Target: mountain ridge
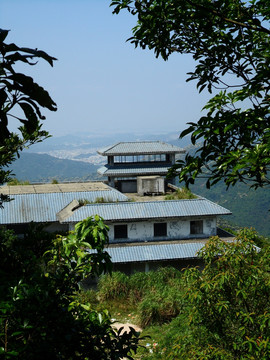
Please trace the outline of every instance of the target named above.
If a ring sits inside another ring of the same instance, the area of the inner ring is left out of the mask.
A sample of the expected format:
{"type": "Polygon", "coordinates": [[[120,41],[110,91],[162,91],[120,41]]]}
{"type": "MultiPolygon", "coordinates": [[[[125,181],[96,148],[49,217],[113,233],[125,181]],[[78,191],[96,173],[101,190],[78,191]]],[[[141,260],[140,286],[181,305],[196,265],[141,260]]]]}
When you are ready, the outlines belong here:
{"type": "Polygon", "coordinates": [[[99,175],[95,173],[98,167],[99,166],[80,161],[76,161],[67,159],[60,159],[47,154],[41,154],[26,152],[22,152],[21,157],[11,164],[12,175],[21,181],[38,182],[51,182],[53,179],[59,181],[79,181],[77,180],[85,181],[95,179],[99,175]]]}

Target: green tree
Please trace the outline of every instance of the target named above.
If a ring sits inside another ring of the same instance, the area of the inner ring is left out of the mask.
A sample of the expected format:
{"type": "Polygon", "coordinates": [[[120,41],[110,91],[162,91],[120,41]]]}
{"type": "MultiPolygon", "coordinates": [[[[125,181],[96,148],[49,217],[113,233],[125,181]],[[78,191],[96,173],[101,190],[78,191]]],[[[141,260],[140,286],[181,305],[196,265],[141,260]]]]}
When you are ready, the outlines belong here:
{"type": "Polygon", "coordinates": [[[179,336],[178,342],[171,354],[172,359],[211,359],[215,360],[222,359],[260,359],[265,360],[270,358],[270,307],[269,246],[260,251],[252,240],[256,235],[253,230],[246,229],[240,232],[235,242],[225,242],[217,238],[212,238],[206,245],[199,254],[204,260],[206,265],[202,272],[195,268],[186,270],[185,275],[187,282],[187,290],[186,299],[189,306],[188,310],[189,322],[191,336],[185,337],[179,336]]]}
{"type": "MultiPolygon", "coordinates": [[[[0,185],[6,182],[10,179],[11,170],[6,169],[15,159],[24,148],[48,137],[48,132],[41,130],[42,125],[41,123],[45,118],[41,112],[40,107],[47,109],[51,111],[56,111],[56,105],[46,90],[35,82],[31,77],[16,71],[16,64],[23,63],[31,66],[35,65],[38,59],[42,59],[48,62],[52,67],[55,58],[40,50],[23,47],[19,47],[13,43],[7,44],[5,41],[9,31],[0,29],[0,185]],[[10,130],[12,128],[11,124],[15,119],[19,124],[17,133],[10,130]]],[[[8,200],[8,197],[0,193],[0,208],[4,200],[8,200]]]]}
{"type": "Polygon", "coordinates": [[[112,329],[110,316],[106,310],[98,312],[93,309],[91,305],[78,296],[82,283],[87,277],[99,275],[110,269],[110,261],[108,253],[103,251],[108,241],[108,229],[100,217],[96,216],[87,219],[77,224],[74,232],[66,236],[59,236],[52,242],[48,235],[31,229],[24,240],[15,238],[10,231],[4,231],[0,229],[0,275],[1,279],[0,288],[0,358],[10,359],[17,358],[21,360],[42,359],[108,359],[115,360],[125,357],[131,359],[130,350],[136,351],[138,342],[138,333],[133,332],[121,334],[112,329]],[[95,253],[90,253],[88,249],[94,249],[95,253]]]}
{"type": "MultiPolygon", "coordinates": [[[[95,216],[76,225],[75,232],[65,236],[60,236],[53,242],[49,235],[42,232],[40,228],[35,229],[31,227],[23,239],[16,238],[12,232],[0,227],[0,358],[7,359],[17,358],[21,360],[42,359],[108,359],[115,360],[125,357],[131,359],[130,350],[136,352],[138,341],[138,333],[133,332],[121,334],[112,330],[110,317],[106,310],[99,313],[91,308],[90,304],[81,301],[77,293],[86,276],[95,276],[111,269],[109,255],[103,251],[108,239],[108,229],[101,218],[95,216]],[[90,254],[89,249],[95,250],[90,254]]],[[[11,171],[7,168],[25,147],[48,138],[48,132],[41,130],[42,122],[45,118],[40,111],[41,107],[52,111],[56,111],[56,105],[48,93],[29,76],[16,71],[16,65],[21,62],[28,65],[35,65],[37,59],[41,58],[52,65],[55,59],[42,51],[4,43],[9,31],[0,30],[0,170],[0,185],[10,180],[11,171]],[[11,131],[10,122],[14,119],[19,122],[17,133],[11,131]]],[[[10,199],[0,193],[0,207],[10,199]]]]}
{"type": "Polygon", "coordinates": [[[172,53],[191,54],[195,62],[195,69],[189,73],[187,81],[196,80],[199,92],[205,89],[214,94],[204,108],[208,112],[199,119],[197,123],[189,123],[189,127],[181,133],[180,137],[191,134],[192,144],[200,144],[195,156],[187,155],[184,161],[179,161],[172,171],[181,168],[180,181],[184,181],[187,185],[192,184],[197,177],[207,178],[206,185],[209,187],[222,179],[228,186],[239,181],[244,182],[254,187],[269,185],[270,147],[269,107],[270,73],[270,29],[269,25],[270,15],[270,6],[266,0],[217,0],[213,1],[203,0],[113,0],[111,4],[116,14],[125,9],[138,18],[137,24],[133,29],[133,36],[129,39],[134,45],[154,50],[156,57],[161,56],[165,61],[172,53]]]}

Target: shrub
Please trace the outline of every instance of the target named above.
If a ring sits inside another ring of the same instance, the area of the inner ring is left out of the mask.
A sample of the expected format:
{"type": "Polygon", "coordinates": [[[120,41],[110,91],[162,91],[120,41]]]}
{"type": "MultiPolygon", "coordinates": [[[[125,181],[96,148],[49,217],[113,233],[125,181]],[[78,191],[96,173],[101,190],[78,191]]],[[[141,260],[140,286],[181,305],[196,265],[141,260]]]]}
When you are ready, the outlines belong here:
{"type": "Polygon", "coordinates": [[[138,307],[140,322],[141,326],[145,327],[150,325],[161,324],[171,321],[174,318],[179,314],[182,308],[182,294],[175,288],[170,287],[161,292],[162,291],[153,291],[146,295],[143,300],[138,307]]]}
{"type": "Polygon", "coordinates": [[[108,239],[106,226],[100,217],[95,216],[77,224],[74,232],[64,236],[59,236],[47,247],[47,243],[43,246],[48,249],[44,254],[40,246],[32,247],[34,231],[28,234],[28,238],[18,239],[9,231],[0,230],[0,258],[4,260],[0,261],[0,337],[1,341],[0,352],[0,359],[15,359],[25,360],[48,359],[108,359],[115,360],[130,357],[131,351],[136,352],[138,345],[138,334],[134,332],[121,335],[113,331],[109,314],[107,310],[94,310],[88,300],[96,301],[93,293],[89,293],[84,298],[79,296],[80,290],[79,284],[90,274],[97,275],[110,269],[109,257],[103,248],[108,239]],[[89,247],[96,249],[94,256],[87,251],[89,247]]]}
{"type": "Polygon", "coordinates": [[[149,292],[158,290],[162,291],[168,286],[176,287],[179,289],[181,286],[182,279],[182,275],[180,271],[172,267],[159,268],[159,269],[155,271],[151,271],[147,273],[139,272],[134,274],[129,277],[129,299],[131,303],[135,304],[143,299],[149,292]]]}
{"type": "Polygon", "coordinates": [[[140,323],[143,327],[155,324],[160,324],[168,322],[179,314],[182,308],[183,296],[183,288],[182,273],[174,268],[170,267],[161,268],[156,271],[151,271],[147,273],[138,272],[130,276],[120,272],[113,272],[112,275],[104,275],[100,278],[98,286],[99,291],[98,294],[100,301],[107,301],[112,302],[117,300],[120,305],[121,300],[125,299],[125,305],[135,307],[140,319],[140,323]]]}
{"type": "Polygon", "coordinates": [[[23,185],[30,185],[30,182],[28,180],[24,181],[21,181],[16,178],[12,178],[7,184],[10,186],[23,185]]]}
{"type": "Polygon", "coordinates": [[[94,202],[95,203],[110,203],[114,202],[111,198],[97,197],[94,202]]]}
{"type": "Polygon", "coordinates": [[[222,241],[217,237],[211,238],[199,254],[205,261],[205,268],[201,272],[194,268],[188,269],[185,273],[188,285],[186,299],[190,305],[189,312],[192,337],[186,350],[181,345],[177,351],[181,359],[190,359],[186,355],[189,347],[189,354],[193,354],[193,358],[208,359],[270,359],[270,318],[269,295],[270,291],[269,270],[269,248],[258,250],[252,241],[257,234],[253,231],[245,228],[237,236],[236,240],[230,243],[222,241]],[[204,335],[200,335],[204,328],[204,335]],[[194,338],[197,343],[194,347],[194,338]]]}
{"type": "Polygon", "coordinates": [[[93,203],[87,199],[83,198],[85,199],[78,199],[79,205],[80,206],[82,206],[93,203]]]}
{"type": "Polygon", "coordinates": [[[130,303],[135,305],[142,300],[145,294],[149,288],[149,274],[151,273],[138,272],[136,273],[135,273],[129,277],[129,299],[130,303]]]}
{"type": "Polygon", "coordinates": [[[98,284],[99,294],[101,301],[108,300],[121,299],[126,297],[127,299],[129,292],[129,281],[128,276],[123,273],[119,272],[114,272],[110,275],[111,274],[106,274],[101,276],[98,284]]]}
{"type": "Polygon", "coordinates": [[[165,200],[173,200],[190,199],[194,199],[198,197],[192,193],[189,189],[185,188],[180,188],[182,189],[179,189],[175,192],[171,194],[165,196],[165,200]]]}
{"type": "Polygon", "coordinates": [[[97,298],[97,293],[96,291],[92,289],[89,289],[85,291],[79,291],[77,294],[79,300],[80,298],[80,302],[84,304],[84,303],[88,303],[96,307],[99,303],[98,296],[97,298]]]}
{"type": "Polygon", "coordinates": [[[107,199],[103,197],[98,197],[93,201],[91,201],[85,198],[81,199],[78,199],[79,205],[79,206],[83,206],[88,204],[101,203],[112,203],[113,201],[112,199],[108,198],[107,199]]]}
{"type": "Polygon", "coordinates": [[[149,294],[149,295],[145,297],[143,301],[139,304],[138,308],[139,312],[140,323],[142,327],[145,327],[156,323],[159,324],[161,323],[159,298],[158,300],[156,294],[152,293],[149,294]]]}

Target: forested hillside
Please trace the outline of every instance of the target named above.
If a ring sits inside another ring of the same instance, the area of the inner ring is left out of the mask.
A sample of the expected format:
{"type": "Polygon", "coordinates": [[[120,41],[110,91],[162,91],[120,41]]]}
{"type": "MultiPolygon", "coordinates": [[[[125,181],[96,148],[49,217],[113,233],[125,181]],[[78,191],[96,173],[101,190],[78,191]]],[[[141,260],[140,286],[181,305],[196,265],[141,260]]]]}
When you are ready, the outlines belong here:
{"type": "MultiPolygon", "coordinates": [[[[206,180],[202,179],[196,179],[195,184],[190,186],[190,189],[195,193],[223,206],[232,212],[231,216],[224,217],[225,222],[229,222],[230,225],[238,227],[254,227],[261,235],[270,236],[270,189],[266,187],[254,189],[250,189],[248,185],[239,182],[234,186],[230,186],[228,190],[223,182],[217,183],[209,189],[206,188],[206,180]]],[[[194,146],[190,145],[186,147],[187,154],[194,155],[199,146],[194,146]]]]}
{"type": "Polygon", "coordinates": [[[226,220],[236,225],[243,227],[254,227],[261,235],[270,236],[270,190],[267,188],[249,189],[249,187],[244,184],[239,183],[227,190],[225,184],[221,183],[216,184],[210,189],[206,189],[205,181],[197,179],[195,185],[191,186],[191,190],[195,193],[221,205],[233,212],[231,216],[226,217],[226,220]]]}
{"type": "Polygon", "coordinates": [[[78,161],[74,161],[66,159],[59,159],[46,154],[28,153],[24,152],[19,159],[12,164],[12,171],[15,177],[20,180],[23,181],[27,180],[31,182],[49,182],[53,179],[60,181],[72,181],[97,179],[97,171],[98,166],[89,163],[78,161]]]}

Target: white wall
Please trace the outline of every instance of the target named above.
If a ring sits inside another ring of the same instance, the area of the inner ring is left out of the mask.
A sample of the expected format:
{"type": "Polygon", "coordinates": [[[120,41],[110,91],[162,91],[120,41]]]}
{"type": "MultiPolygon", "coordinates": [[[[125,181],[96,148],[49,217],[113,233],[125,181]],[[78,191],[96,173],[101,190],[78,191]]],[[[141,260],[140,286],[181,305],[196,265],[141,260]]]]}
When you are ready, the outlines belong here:
{"type": "MultiPolygon", "coordinates": [[[[128,240],[131,241],[140,241],[159,240],[163,239],[168,240],[179,239],[198,238],[203,237],[205,238],[211,236],[216,235],[216,217],[203,218],[199,218],[194,218],[191,220],[203,220],[203,235],[190,235],[190,218],[183,220],[176,219],[172,220],[165,219],[162,221],[147,221],[133,222],[127,223],[128,229],[128,240]],[[154,237],[154,226],[153,224],[159,222],[167,222],[167,237],[154,237]]],[[[126,223],[113,223],[115,224],[108,224],[109,228],[109,237],[110,241],[114,242],[114,225],[122,225],[126,223]]],[[[121,241],[123,242],[127,241],[126,239],[116,239],[117,242],[121,241]]]]}

